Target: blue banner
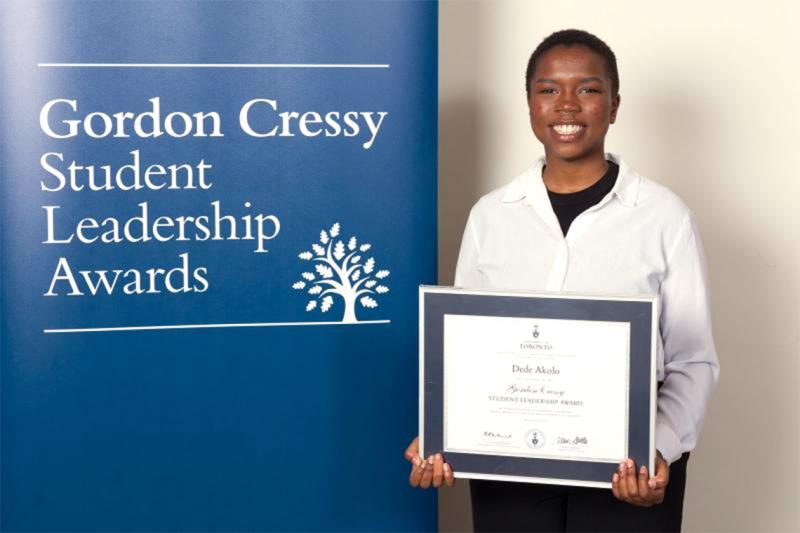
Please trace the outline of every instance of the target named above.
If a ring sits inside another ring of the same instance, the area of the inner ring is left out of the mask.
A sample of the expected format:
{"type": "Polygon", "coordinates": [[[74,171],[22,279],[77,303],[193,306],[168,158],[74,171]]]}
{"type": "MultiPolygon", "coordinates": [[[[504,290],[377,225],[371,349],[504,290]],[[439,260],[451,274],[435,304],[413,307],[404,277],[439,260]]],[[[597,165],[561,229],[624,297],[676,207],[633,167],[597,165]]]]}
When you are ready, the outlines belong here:
{"type": "Polygon", "coordinates": [[[430,2],[17,2],[3,6],[1,193],[2,364],[1,387],[2,530],[430,530],[436,527],[435,496],[408,489],[403,449],[416,433],[417,385],[417,285],[436,281],[437,4],[430,2]]]}

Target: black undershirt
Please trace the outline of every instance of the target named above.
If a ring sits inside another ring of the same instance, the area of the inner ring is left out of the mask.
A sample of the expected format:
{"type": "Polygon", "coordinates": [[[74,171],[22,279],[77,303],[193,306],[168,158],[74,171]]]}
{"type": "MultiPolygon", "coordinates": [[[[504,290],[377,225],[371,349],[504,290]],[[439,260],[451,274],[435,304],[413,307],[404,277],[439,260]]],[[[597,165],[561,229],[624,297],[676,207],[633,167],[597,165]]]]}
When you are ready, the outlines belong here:
{"type": "Polygon", "coordinates": [[[574,219],[584,211],[600,202],[612,189],[618,176],[619,166],[612,161],[608,161],[608,170],[596,183],[585,189],[571,193],[556,193],[548,190],[548,195],[554,212],[557,217],[563,233],[566,237],[569,228],[574,219]]]}

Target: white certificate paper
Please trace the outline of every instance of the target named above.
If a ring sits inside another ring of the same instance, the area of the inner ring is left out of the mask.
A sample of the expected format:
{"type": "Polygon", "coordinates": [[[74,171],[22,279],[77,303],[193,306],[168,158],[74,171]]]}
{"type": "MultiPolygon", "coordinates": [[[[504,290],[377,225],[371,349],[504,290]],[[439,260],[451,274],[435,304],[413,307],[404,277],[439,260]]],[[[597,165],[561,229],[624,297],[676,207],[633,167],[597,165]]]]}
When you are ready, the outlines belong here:
{"type": "Polygon", "coordinates": [[[444,405],[443,436],[444,452],[603,462],[616,462],[628,456],[629,355],[630,323],[620,322],[502,317],[444,314],[444,405]]]}

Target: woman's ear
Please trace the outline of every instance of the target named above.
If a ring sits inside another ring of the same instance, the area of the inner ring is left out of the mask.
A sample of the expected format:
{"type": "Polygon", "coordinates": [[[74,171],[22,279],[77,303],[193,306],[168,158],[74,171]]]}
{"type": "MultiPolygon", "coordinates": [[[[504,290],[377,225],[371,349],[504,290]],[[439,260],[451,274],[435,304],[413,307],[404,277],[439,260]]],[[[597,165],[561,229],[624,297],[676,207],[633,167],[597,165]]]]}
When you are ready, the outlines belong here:
{"type": "Polygon", "coordinates": [[[619,93],[612,98],[611,106],[610,119],[611,124],[615,123],[619,106],[621,99],[619,93]]]}

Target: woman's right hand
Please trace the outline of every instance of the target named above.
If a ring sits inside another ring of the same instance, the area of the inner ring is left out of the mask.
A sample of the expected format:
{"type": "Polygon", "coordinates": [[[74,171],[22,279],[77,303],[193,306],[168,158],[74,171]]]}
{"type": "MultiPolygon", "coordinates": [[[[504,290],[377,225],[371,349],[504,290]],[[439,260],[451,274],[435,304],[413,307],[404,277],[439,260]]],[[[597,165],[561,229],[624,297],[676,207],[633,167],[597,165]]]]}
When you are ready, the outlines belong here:
{"type": "Polygon", "coordinates": [[[455,478],[452,469],[449,464],[445,462],[441,453],[432,454],[427,459],[423,460],[419,455],[419,437],[415,437],[404,453],[405,457],[411,464],[411,472],[409,478],[409,482],[412,487],[419,487],[423,489],[427,489],[431,486],[438,488],[444,485],[451,487],[455,484],[455,478]]]}

